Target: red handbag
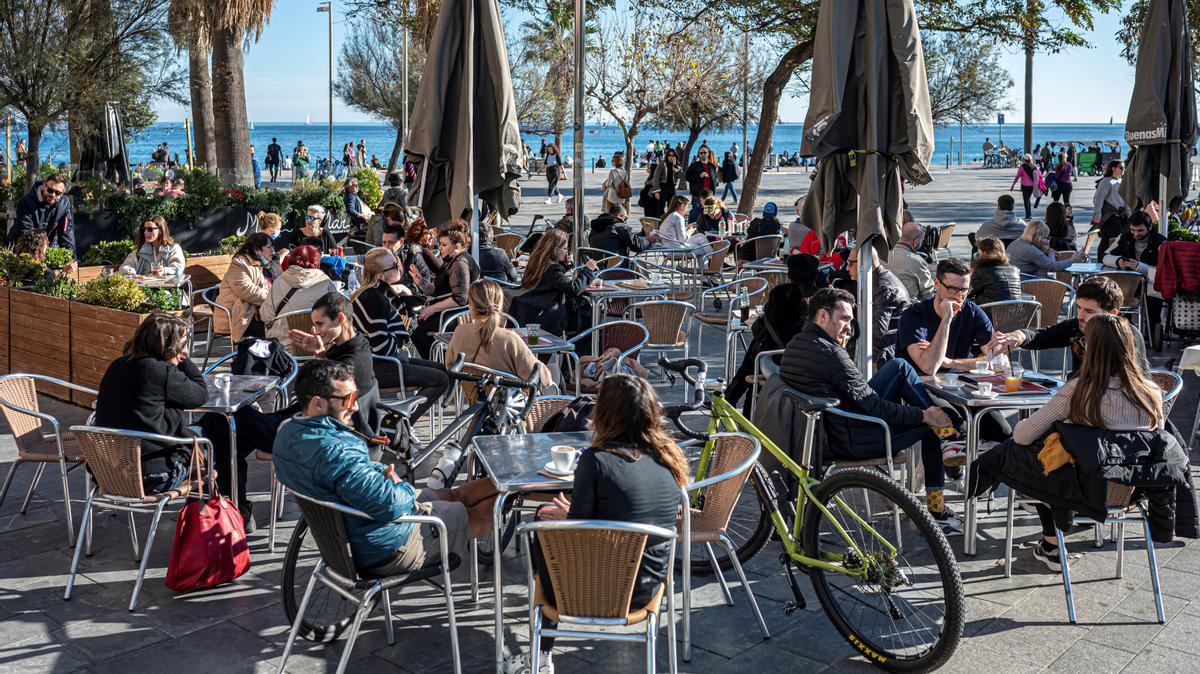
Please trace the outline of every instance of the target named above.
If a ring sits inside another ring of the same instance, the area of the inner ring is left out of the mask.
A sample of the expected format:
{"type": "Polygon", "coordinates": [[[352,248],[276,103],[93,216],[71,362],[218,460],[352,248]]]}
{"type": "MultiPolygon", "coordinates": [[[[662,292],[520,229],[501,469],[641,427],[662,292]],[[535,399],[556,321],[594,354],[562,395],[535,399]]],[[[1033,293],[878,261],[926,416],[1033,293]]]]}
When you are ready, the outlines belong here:
{"type": "MultiPolygon", "coordinates": [[[[180,511],[166,577],[166,586],[177,592],[186,592],[209,588],[231,581],[245,573],[250,565],[250,558],[242,516],[232,502],[214,491],[208,499],[192,500],[180,511]]],[[[192,473],[195,477],[197,493],[203,494],[199,445],[193,449],[192,473]]]]}

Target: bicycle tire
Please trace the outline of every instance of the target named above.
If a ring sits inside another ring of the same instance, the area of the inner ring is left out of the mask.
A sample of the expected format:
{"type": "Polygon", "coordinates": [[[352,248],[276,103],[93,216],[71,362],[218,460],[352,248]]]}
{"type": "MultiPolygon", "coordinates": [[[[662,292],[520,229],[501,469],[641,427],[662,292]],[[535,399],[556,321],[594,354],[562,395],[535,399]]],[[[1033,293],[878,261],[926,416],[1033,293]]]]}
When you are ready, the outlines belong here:
{"type": "MultiPolygon", "coordinates": [[[[299,633],[300,637],[313,642],[324,643],[334,641],[350,626],[357,608],[332,590],[318,583],[315,587],[299,633]],[[326,610],[330,604],[330,598],[339,609],[332,615],[341,617],[331,620],[317,616],[327,616],[326,610]]],[[[308,530],[306,522],[301,516],[294,529],[284,557],[280,589],[285,616],[289,625],[294,624],[299,605],[316,562],[321,556],[314,543],[305,558],[301,561],[308,530]],[[298,565],[310,563],[306,572],[302,568],[298,574],[298,565]]],[[[380,598],[381,592],[373,600],[372,611],[380,598]]]]}
{"type": "MultiPolygon", "coordinates": [[[[833,592],[836,588],[850,597],[850,592],[832,586],[831,580],[852,578],[847,575],[814,567],[807,569],[816,594],[824,610],[839,633],[872,664],[887,671],[906,672],[923,672],[938,668],[952,656],[961,638],[964,622],[965,602],[961,578],[954,555],[941,529],[917,498],[892,479],[877,471],[861,467],[853,467],[834,472],[819,484],[814,493],[815,499],[835,513],[839,506],[828,506],[834,497],[844,494],[849,490],[860,490],[870,499],[867,489],[899,508],[910,526],[901,524],[906,547],[896,554],[904,563],[891,567],[913,588],[919,572],[908,560],[928,551],[931,565],[921,571],[930,579],[929,587],[939,586],[944,595],[944,608],[940,627],[930,647],[911,653],[902,653],[879,644],[880,637],[863,634],[835,598],[833,592]],[[918,536],[924,547],[914,552],[914,536],[918,536]]],[[[877,590],[862,592],[863,597],[885,597],[889,612],[874,607],[862,599],[856,599],[857,603],[883,615],[900,636],[914,636],[912,629],[897,627],[898,597],[909,609],[914,606],[907,597],[901,598],[895,590],[903,588],[904,582],[891,589],[883,586],[895,577],[888,578],[885,564],[883,582],[862,581],[861,585],[874,586],[877,590]]],[[[822,523],[829,522],[811,501],[806,508],[803,536],[805,555],[818,559],[841,553],[821,546],[822,523]]],[[[929,604],[923,601],[918,610],[908,612],[911,617],[924,617],[929,604]]],[[[885,510],[887,523],[895,526],[889,505],[885,510]]],[[[850,528],[845,518],[841,518],[842,527],[850,528]]]]}
{"type": "MultiPolygon", "coordinates": [[[[737,559],[744,566],[766,547],[770,539],[773,528],[769,513],[769,509],[763,500],[765,493],[756,483],[759,479],[757,470],[752,473],[743,490],[726,531],[735,548],[737,559]]],[[[693,550],[691,565],[692,574],[698,576],[707,576],[714,575],[712,565],[706,553],[693,550]]],[[[733,569],[732,559],[727,555],[721,546],[713,546],[720,570],[726,572],[733,569]]],[[[683,567],[682,555],[676,553],[675,569],[681,571],[683,567]]]]}

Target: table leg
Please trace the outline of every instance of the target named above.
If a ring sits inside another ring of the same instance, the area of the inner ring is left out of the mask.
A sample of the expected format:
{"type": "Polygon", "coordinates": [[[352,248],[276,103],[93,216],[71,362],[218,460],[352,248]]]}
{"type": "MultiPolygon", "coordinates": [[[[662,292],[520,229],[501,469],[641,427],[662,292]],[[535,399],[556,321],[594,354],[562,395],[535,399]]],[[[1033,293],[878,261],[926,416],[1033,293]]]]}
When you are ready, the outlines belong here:
{"type": "Polygon", "coordinates": [[[495,646],[496,672],[501,673],[504,656],[503,603],[501,537],[504,504],[510,494],[501,492],[496,500],[493,513],[493,574],[495,607],[494,612],[495,646]]]}
{"type": "MultiPolygon", "coordinates": [[[[592,326],[596,326],[600,325],[600,312],[599,308],[603,302],[603,298],[598,297],[594,297],[591,302],[592,314],[592,326]]],[[[592,333],[591,341],[592,339],[591,352],[593,355],[597,355],[599,348],[599,330],[592,333]]]]}
{"type": "Polygon", "coordinates": [[[229,495],[236,509],[239,507],[238,480],[238,452],[236,423],[233,414],[225,414],[228,423],[230,434],[230,491],[233,493],[229,495]]]}
{"type": "MultiPolygon", "coordinates": [[[[978,410],[967,409],[967,431],[966,462],[964,468],[967,490],[969,494],[971,469],[978,453],[980,420],[981,416],[987,412],[986,408],[978,410]]],[[[977,500],[964,493],[964,533],[963,550],[966,555],[976,555],[977,511],[977,500]]]]}

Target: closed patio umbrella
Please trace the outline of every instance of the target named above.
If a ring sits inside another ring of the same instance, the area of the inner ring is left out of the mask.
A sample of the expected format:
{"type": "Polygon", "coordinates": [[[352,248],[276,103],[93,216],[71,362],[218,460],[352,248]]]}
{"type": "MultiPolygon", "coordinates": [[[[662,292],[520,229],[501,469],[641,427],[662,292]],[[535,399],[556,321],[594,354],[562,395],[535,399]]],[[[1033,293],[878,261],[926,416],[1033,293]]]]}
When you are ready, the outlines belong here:
{"type": "Polygon", "coordinates": [[[405,148],[418,167],[417,202],[430,226],[439,226],[471,209],[474,194],[492,205],[503,217],[513,213],[519,204],[516,181],[520,142],[516,108],[499,10],[496,0],[446,0],[442,5],[427,56],[427,61],[417,92],[405,148]]]}
{"type": "MultiPolygon", "coordinates": [[[[1197,118],[1190,39],[1184,0],[1150,0],[1145,23],[1141,30],[1134,86],[1126,122],[1126,139],[1132,150],[1125,176],[1120,189],[1122,197],[1131,208],[1141,208],[1152,201],[1159,201],[1163,211],[1176,197],[1186,198],[1190,185],[1190,157],[1197,138],[1197,118]]],[[[1167,218],[1163,217],[1161,225],[1165,234],[1167,218]]]]}
{"type": "MultiPolygon", "coordinates": [[[[860,325],[870,325],[871,253],[886,261],[900,236],[903,208],[903,180],[922,186],[932,180],[927,167],[933,151],[933,133],[924,58],[912,0],[822,0],[815,35],[809,103],[800,153],[818,158],[817,173],[804,203],[804,222],[820,236],[823,249],[829,251],[840,232],[851,231],[864,247],[858,286],[860,325]]],[[[869,330],[860,330],[857,358],[861,370],[868,375],[871,350],[869,330]]]]}

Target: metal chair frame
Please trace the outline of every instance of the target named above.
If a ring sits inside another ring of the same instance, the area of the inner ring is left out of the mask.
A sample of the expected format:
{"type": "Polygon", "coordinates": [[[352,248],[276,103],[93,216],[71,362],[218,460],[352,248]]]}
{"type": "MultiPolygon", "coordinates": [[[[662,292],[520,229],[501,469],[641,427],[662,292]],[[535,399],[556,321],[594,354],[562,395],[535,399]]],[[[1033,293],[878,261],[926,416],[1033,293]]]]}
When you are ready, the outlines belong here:
{"type": "Polygon", "coordinates": [[[1136,280],[1138,284],[1135,299],[1125,295],[1123,305],[1118,311],[1122,314],[1131,314],[1136,317],[1138,330],[1148,337],[1147,333],[1149,320],[1146,298],[1147,298],[1147,278],[1136,271],[1122,270],[1103,271],[1096,275],[1113,279],[1121,288],[1124,295],[1122,279],[1136,280]]]}
{"type": "Polygon", "coordinates": [[[755,361],[752,387],[751,410],[751,419],[755,408],[759,392],[760,383],[765,382],[766,376],[766,363],[770,362],[773,363],[770,359],[776,356],[780,356],[784,353],[785,349],[770,350],[762,351],[756,356],[755,361]]]}
{"type": "MultiPolygon", "coordinates": [[[[206,335],[205,354],[201,367],[205,368],[213,352],[213,341],[217,335],[215,333],[215,313],[219,310],[224,312],[230,325],[232,325],[232,310],[219,303],[216,298],[220,287],[216,285],[199,291],[201,300],[212,308],[214,314],[208,318],[208,326],[206,335]]],[[[229,334],[230,339],[232,352],[234,348],[231,334],[229,334]]]]}
{"type": "MultiPolygon", "coordinates": [[[[636,317],[642,314],[644,307],[669,305],[678,306],[683,313],[679,331],[683,336],[682,343],[665,344],[657,344],[650,342],[644,344],[640,352],[663,353],[682,351],[684,359],[688,357],[690,340],[691,324],[695,309],[693,305],[688,303],[674,300],[649,300],[632,304],[626,309],[625,320],[637,323],[636,317]]],[[[665,369],[662,374],[665,378],[665,369]]],[[[685,396],[687,387],[685,383],[685,396]]]]}
{"type": "MultiPolygon", "coordinates": [[[[743,300],[740,294],[743,287],[747,292],[746,307],[753,307],[763,304],[769,283],[767,279],[755,276],[737,278],[730,282],[705,290],[701,294],[701,301],[699,306],[704,307],[704,298],[709,296],[726,295],[727,299],[725,310],[725,340],[723,356],[724,375],[727,380],[732,376],[735,370],[734,363],[736,352],[735,340],[748,326],[743,325],[740,320],[735,319],[735,312],[743,308],[743,300]]],[[[696,353],[702,353],[702,334],[706,323],[702,320],[696,319],[696,353]]]]}
{"type": "MultiPolygon", "coordinates": [[[[1038,322],[1038,327],[1043,328],[1057,323],[1059,314],[1065,310],[1067,316],[1070,316],[1075,303],[1075,289],[1068,283],[1064,283],[1056,279],[1044,278],[1038,278],[1022,281],[1021,286],[1024,291],[1026,284],[1037,285],[1052,283],[1064,290],[1064,297],[1057,308],[1043,303],[1041,315],[1038,322]],[[1054,312],[1051,316],[1050,309],[1054,308],[1054,312]]],[[[1060,350],[1062,367],[1060,373],[1064,378],[1069,371],[1068,363],[1069,349],[1065,347],[1060,350]]],[[[1033,368],[1040,371],[1040,358],[1038,352],[1034,351],[1031,355],[1033,368]]]]}
{"type": "MultiPolygon", "coordinates": [[[[628,327],[636,327],[642,331],[642,337],[636,344],[621,352],[618,357],[618,363],[623,365],[625,358],[635,358],[649,341],[649,332],[643,324],[629,320],[613,321],[590,327],[566,341],[575,347],[585,339],[591,339],[595,333],[600,333],[604,330],[615,326],[628,327]]],[[[563,353],[574,370],[575,376],[575,396],[581,395],[581,360],[576,347],[563,353]]],[[[601,354],[592,354],[597,356],[601,354]]]]}
{"type": "MultiPolygon", "coordinates": [[[[348,601],[357,601],[358,607],[336,672],[341,674],[345,671],[363,622],[372,609],[375,596],[382,593],[383,598],[386,632],[389,645],[395,644],[390,590],[414,581],[408,574],[384,578],[348,578],[330,568],[322,554],[309,580],[290,632],[276,672],[282,674],[303,622],[303,618],[315,586],[319,582],[348,601]],[[356,596],[356,591],[362,591],[361,597],[356,596]]],[[[445,522],[435,516],[407,515],[395,519],[392,523],[407,523],[415,526],[430,525],[437,529],[441,560],[434,568],[439,568],[447,609],[455,674],[462,674],[456,618],[450,572],[453,563],[449,554],[445,522]]],[[[341,504],[311,498],[292,491],[297,499],[319,507],[330,509],[347,516],[371,519],[367,514],[341,504]]],[[[431,576],[414,580],[424,580],[437,587],[431,576]]],[[[310,527],[310,533],[316,536],[316,530],[310,527]]],[[[346,543],[347,555],[353,560],[346,543]]],[[[342,541],[331,541],[342,546],[342,541]]]]}
{"type": "MultiPolygon", "coordinates": [[[[535,575],[532,565],[532,555],[526,554],[526,571],[529,596],[530,642],[530,672],[538,672],[539,666],[541,636],[551,636],[563,639],[591,638],[601,640],[629,642],[644,642],[646,646],[646,671],[652,674],[656,669],[656,640],[659,624],[658,613],[647,612],[644,634],[617,633],[610,631],[588,631],[587,628],[626,626],[625,618],[601,618],[568,615],[560,612],[558,617],[559,629],[543,628],[541,605],[536,604],[535,575]],[[562,630],[563,625],[579,626],[580,629],[562,630]]],[[[677,671],[677,661],[674,595],[674,568],[676,532],[665,528],[636,523],[593,520],[560,520],[524,523],[518,526],[517,535],[526,537],[527,550],[538,544],[534,536],[540,532],[585,531],[615,531],[665,539],[671,542],[665,592],[667,604],[669,671],[673,674],[677,671]]]]}
{"type": "Polygon", "coordinates": [[[781,234],[767,234],[748,238],[740,242],[734,249],[734,256],[739,266],[745,261],[742,257],[742,251],[749,245],[753,244],[755,254],[751,261],[766,258],[773,258],[778,257],[786,242],[786,237],[781,234]],[[775,244],[773,255],[771,252],[771,247],[767,246],[767,255],[762,254],[764,246],[774,239],[775,244]]]}

